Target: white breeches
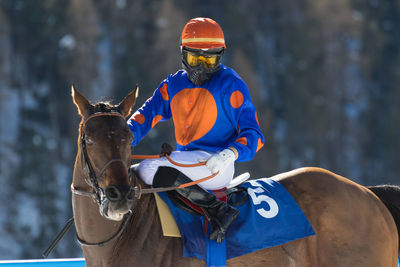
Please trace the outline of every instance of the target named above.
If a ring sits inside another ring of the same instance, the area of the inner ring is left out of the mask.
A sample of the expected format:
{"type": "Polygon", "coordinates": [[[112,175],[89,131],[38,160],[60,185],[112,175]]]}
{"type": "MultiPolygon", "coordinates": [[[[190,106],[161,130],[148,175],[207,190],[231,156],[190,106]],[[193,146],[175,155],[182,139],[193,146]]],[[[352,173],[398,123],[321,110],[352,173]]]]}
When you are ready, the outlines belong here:
{"type": "MultiPolygon", "coordinates": [[[[148,159],[144,160],[136,167],[136,171],[138,171],[140,177],[146,184],[151,185],[155,174],[159,166],[165,166],[172,167],[178,170],[194,181],[210,176],[212,174],[205,165],[194,167],[179,167],[170,162],[164,157],[156,159],[148,159]]],[[[221,174],[219,174],[209,180],[199,183],[200,186],[208,190],[218,190],[230,184],[234,174],[234,162],[221,174]]],[[[199,160],[206,160],[214,154],[204,151],[196,150],[194,151],[175,151],[171,153],[170,158],[178,163],[189,164],[199,163],[199,160]]]]}

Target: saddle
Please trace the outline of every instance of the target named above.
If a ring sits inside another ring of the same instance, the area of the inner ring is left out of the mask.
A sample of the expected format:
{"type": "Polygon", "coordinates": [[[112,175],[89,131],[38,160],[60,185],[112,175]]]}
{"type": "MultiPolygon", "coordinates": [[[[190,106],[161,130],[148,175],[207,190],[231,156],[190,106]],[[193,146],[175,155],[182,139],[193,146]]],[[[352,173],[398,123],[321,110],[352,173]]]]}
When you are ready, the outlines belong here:
{"type": "MultiPolygon", "coordinates": [[[[213,178],[216,174],[205,177],[197,181],[191,181],[191,179],[174,168],[160,166],[155,174],[153,182],[154,189],[150,189],[152,193],[159,192],[165,192],[163,197],[167,198],[170,205],[184,211],[189,215],[202,215],[206,220],[204,228],[206,233],[209,221],[211,224],[211,228],[210,239],[215,240],[220,243],[224,240],[226,231],[230,224],[235,220],[238,215],[239,211],[234,207],[245,203],[248,199],[247,191],[239,188],[233,188],[238,184],[242,183],[248,179],[250,175],[246,173],[234,179],[228,187],[221,190],[212,191],[208,191],[198,186],[197,183],[213,178]]],[[[164,143],[161,148],[161,152],[157,157],[165,156],[172,164],[183,167],[191,167],[205,165],[205,163],[191,164],[181,164],[170,159],[169,156],[172,152],[172,147],[168,143],[164,143]]],[[[162,214],[160,205],[165,206],[155,193],[156,201],[162,225],[162,214]]],[[[141,155],[139,158],[145,157],[141,155]]],[[[130,169],[134,169],[133,165],[130,169]]]]}
{"type": "MultiPolygon", "coordinates": [[[[231,183],[228,187],[217,190],[210,190],[219,200],[226,202],[230,205],[236,207],[241,205],[247,201],[249,197],[246,189],[239,186],[236,186],[246,181],[250,177],[249,173],[245,173],[233,179],[231,183]]],[[[175,191],[168,191],[166,193],[169,198],[174,205],[179,208],[191,214],[195,215],[199,215],[207,217],[207,215],[202,208],[194,204],[179,194],[175,191]]]]}
{"type": "MultiPolygon", "coordinates": [[[[218,190],[212,191],[215,196],[222,201],[226,201],[233,206],[239,206],[248,201],[249,196],[245,187],[236,187],[245,181],[250,177],[249,173],[245,173],[232,180],[232,181],[228,187],[218,190]]],[[[158,194],[154,194],[164,236],[175,237],[181,237],[181,234],[176,223],[175,219],[171,213],[170,207],[162,199],[158,194]]],[[[205,234],[208,230],[208,220],[207,213],[200,207],[194,204],[174,191],[165,192],[165,196],[170,200],[171,204],[179,210],[183,210],[187,214],[197,217],[203,216],[205,220],[203,231],[205,234]]]]}

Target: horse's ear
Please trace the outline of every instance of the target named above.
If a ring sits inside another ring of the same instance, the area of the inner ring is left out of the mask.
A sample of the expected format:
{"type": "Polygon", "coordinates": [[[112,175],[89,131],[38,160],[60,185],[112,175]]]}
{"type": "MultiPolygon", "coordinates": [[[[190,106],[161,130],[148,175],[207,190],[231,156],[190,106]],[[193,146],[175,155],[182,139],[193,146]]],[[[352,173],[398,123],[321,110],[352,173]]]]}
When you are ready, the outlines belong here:
{"type": "Polygon", "coordinates": [[[132,108],[135,104],[139,93],[139,88],[137,84],[136,87],[133,91],[132,91],[123,99],[119,105],[119,109],[121,110],[122,114],[126,119],[130,115],[132,108]]]}
{"type": "Polygon", "coordinates": [[[73,84],[71,88],[71,92],[72,98],[74,103],[78,109],[78,113],[83,117],[88,114],[89,109],[91,105],[89,101],[77,90],[75,88],[73,84]]]}

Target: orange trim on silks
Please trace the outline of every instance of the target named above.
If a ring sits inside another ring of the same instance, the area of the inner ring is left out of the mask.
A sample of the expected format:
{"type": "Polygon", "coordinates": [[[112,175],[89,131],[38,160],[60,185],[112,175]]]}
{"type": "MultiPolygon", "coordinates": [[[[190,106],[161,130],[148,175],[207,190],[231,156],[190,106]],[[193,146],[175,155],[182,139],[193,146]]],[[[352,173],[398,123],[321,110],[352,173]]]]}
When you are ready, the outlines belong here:
{"type": "Polygon", "coordinates": [[[163,99],[167,101],[169,100],[168,87],[167,83],[164,83],[160,89],[160,92],[163,99]]]}
{"type": "Polygon", "coordinates": [[[226,48],[223,31],[217,22],[209,18],[198,17],[190,20],[185,26],[182,32],[181,39],[181,46],[196,49],[205,49],[222,48],[226,48]]]}
{"type": "Polygon", "coordinates": [[[143,124],[145,121],[145,116],[142,114],[138,112],[139,113],[134,114],[131,119],[131,120],[136,122],[140,124],[143,124]]]}
{"type": "Polygon", "coordinates": [[[160,115],[157,115],[153,118],[152,123],[152,128],[162,119],[164,118],[160,115]]]}
{"type": "Polygon", "coordinates": [[[232,107],[236,109],[243,105],[244,100],[244,97],[242,93],[240,91],[236,90],[231,94],[230,101],[232,107]]]}
{"type": "Polygon", "coordinates": [[[240,143],[246,146],[247,144],[247,138],[245,137],[240,137],[242,138],[237,138],[239,139],[235,140],[235,142],[240,143]]]}
{"type": "Polygon", "coordinates": [[[257,114],[257,112],[255,112],[255,118],[257,122],[258,126],[259,124],[260,126],[257,114]]]}
{"type": "Polygon", "coordinates": [[[265,144],[261,142],[261,138],[259,138],[258,141],[256,152],[258,152],[264,145],[265,144]]]}

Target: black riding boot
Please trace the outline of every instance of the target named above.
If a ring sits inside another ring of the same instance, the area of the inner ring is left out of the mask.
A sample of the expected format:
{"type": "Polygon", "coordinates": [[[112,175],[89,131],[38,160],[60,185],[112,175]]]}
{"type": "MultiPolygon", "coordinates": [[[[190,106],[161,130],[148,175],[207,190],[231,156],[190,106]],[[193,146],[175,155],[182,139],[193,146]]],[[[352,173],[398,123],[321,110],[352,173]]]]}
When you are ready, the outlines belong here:
{"type": "MultiPolygon", "coordinates": [[[[210,218],[211,229],[210,240],[216,240],[219,244],[224,240],[227,228],[235,220],[240,211],[224,202],[219,200],[211,193],[197,185],[194,185],[186,188],[177,189],[176,192],[196,205],[203,208],[206,214],[206,216],[210,218]]],[[[153,184],[154,187],[161,187],[178,186],[192,181],[192,180],[176,169],[169,167],[159,167],[154,177],[153,184]]]]}

